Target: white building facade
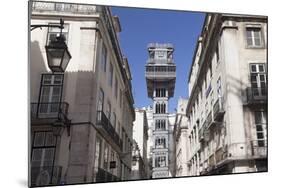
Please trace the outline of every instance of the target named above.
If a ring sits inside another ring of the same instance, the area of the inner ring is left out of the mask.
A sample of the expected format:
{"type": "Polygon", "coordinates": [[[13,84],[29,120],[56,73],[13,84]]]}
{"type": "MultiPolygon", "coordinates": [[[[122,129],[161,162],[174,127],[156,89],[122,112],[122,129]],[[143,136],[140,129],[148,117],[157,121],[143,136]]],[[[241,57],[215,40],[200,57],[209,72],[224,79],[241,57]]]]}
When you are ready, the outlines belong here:
{"type": "Polygon", "coordinates": [[[186,176],[190,175],[188,173],[188,162],[187,164],[188,158],[188,145],[187,147],[188,139],[188,120],[186,114],[186,109],[188,101],[188,100],[183,98],[179,98],[177,108],[177,112],[174,127],[173,133],[174,139],[175,154],[174,158],[175,164],[174,173],[176,177],[186,176]]]}
{"type": "MultiPolygon", "coordinates": [[[[144,172],[139,172],[139,174],[137,177],[136,174],[132,174],[132,178],[135,179],[148,179],[149,177],[149,167],[147,155],[147,151],[148,133],[148,124],[146,112],[146,108],[141,108],[143,109],[135,109],[135,119],[133,129],[133,139],[134,139],[136,143],[134,148],[133,153],[135,152],[136,159],[141,158],[144,168],[139,169],[140,170],[144,172]]],[[[134,154],[133,156],[133,161],[134,159],[134,154]]],[[[134,169],[137,171],[138,169],[134,169]]]]}
{"type": "Polygon", "coordinates": [[[267,171],[267,18],[260,16],[246,16],[222,14],[207,14],[199,40],[198,40],[188,81],[189,87],[189,98],[186,112],[188,119],[188,174],[194,176],[207,174],[222,174],[263,171],[267,171]]]}
{"type": "Polygon", "coordinates": [[[133,123],[135,116],[133,105],[134,101],[131,90],[131,78],[129,65],[121,52],[117,36],[121,29],[118,17],[113,17],[109,8],[101,6],[34,1],[30,3],[31,9],[31,24],[47,25],[59,23],[60,18],[64,20],[64,27],[62,31],[72,58],[65,72],[51,72],[47,63],[45,46],[60,33],[58,29],[45,27],[31,31],[30,36],[30,72],[31,130],[30,161],[31,165],[30,172],[31,177],[30,185],[34,186],[55,185],[126,180],[130,179],[131,165],[131,149],[133,142],[132,135],[133,123]]]}

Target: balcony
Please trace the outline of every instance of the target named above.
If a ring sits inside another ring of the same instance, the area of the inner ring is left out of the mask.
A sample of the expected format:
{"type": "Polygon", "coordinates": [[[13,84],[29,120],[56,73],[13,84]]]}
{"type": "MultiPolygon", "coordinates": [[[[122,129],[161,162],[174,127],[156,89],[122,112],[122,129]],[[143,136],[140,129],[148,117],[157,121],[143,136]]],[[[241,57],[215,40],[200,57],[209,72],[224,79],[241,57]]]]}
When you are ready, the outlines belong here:
{"type": "Polygon", "coordinates": [[[96,175],[96,182],[108,182],[117,181],[121,181],[119,180],[121,179],[116,176],[108,172],[101,168],[98,168],[98,171],[96,175]]]}
{"type": "Polygon", "coordinates": [[[255,140],[251,141],[251,152],[252,156],[256,157],[257,158],[267,158],[267,140],[255,140]]]}
{"type": "Polygon", "coordinates": [[[65,102],[50,102],[46,103],[42,102],[43,103],[31,103],[31,118],[32,124],[41,123],[53,123],[57,121],[61,122],[66,123],[69,121],[68,118],[68,112],[69,104],[65,102]]]}
{"type": "Polygon", "coordinates": [[[40,167],[31,167],[31,186],[39,186],[56,185],[60,185],[61,181],[61,175],[62,167],[60,166],[44,166],[40,167]]]}
{"type": "Polygon", "coordinates": [[[145,77],[148,79],[175,79],[176,75],[176,67],[175,65],[165,66],[161,66],[147,65],[146,68],[145,77]]]}
{"type": "Polygon", "coordinates": [[[97,111],[97,128],[105,135],[110,137],[112,141],[112,144],[116,144],[120,149],[122,152],[122,145],[123,143],[119,136],[112,125],[110,121],[106,116],[103,111],[97,111]]]}
{"type": "Polygon", "coordinates": [[[223,98],[221,97],[219,97],[216,101],[213,107],[213,117],[215,121],[221,121],[225,112],[223,105],[223,98]]]}
{"type": "Polygon", "coordinates": [[[259,104],[266,104],[267,102],[267,88],[260,88],[262,87],[256,88],[249,87],[247,88],[246,89],[246,104],[250,105],[259,104]]]}
{"type": "Polygon", "coordinates": [[[65,13],[82,14],[86,14],[86,15],[90,14],[94,14],[97,12],[96,7],[97,6],[89,5],[83,5],[66,3],[52,2],[43,2],[37,1],[39,2],[33,2],[32,5],[32,9],[33,13],[36,12],[52,12],[65,13]]]}

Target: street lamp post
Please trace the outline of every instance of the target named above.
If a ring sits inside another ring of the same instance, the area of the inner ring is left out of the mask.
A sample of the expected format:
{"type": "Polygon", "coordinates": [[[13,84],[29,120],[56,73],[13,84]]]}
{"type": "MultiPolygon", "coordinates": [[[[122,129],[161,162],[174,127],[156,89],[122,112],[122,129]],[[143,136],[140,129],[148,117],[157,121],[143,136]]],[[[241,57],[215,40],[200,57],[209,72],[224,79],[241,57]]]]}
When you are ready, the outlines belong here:
{"type": "Polygon", "coordinates": [[[60,24],[42,25],[31,25],[31,31],[33,31],[35,29],[44,27],[51,28],[58,28],[60,29],[60,33],[59,36],[53,39],[51,39],[50,43],[45,46],[47,57],[48,65],[52,72],[64,72],[71,58],[72,58],[67,46],[65,42],[65,38],[62,34],[62,30],[64,27],[64,22],[61,18],[60,20],[60,24]]]}

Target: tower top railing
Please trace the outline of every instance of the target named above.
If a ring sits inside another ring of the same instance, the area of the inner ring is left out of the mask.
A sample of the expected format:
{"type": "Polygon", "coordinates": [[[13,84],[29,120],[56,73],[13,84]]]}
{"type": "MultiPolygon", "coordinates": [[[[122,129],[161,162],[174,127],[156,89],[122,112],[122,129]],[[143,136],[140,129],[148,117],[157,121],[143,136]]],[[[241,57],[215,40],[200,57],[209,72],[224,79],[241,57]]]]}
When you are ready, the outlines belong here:
{"type": "Polygon", "coordinates": [[[173,44],[169,43],[149,43],[147,46],[147,48],[170,48],[174,49],[174,48],[173,44]]]}

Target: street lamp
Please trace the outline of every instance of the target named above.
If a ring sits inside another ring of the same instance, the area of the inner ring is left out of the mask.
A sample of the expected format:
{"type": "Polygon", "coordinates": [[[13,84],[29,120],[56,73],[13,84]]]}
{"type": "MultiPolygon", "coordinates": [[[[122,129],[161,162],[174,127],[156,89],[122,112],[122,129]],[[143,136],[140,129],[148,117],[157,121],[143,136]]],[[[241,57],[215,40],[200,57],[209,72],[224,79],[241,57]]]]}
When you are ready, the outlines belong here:
{"type": "Polygon", "coordinates": [[[65,42],[65,38],[62,34],[62,30],[64,27],[64,22],[61,18],[60,20],[60,24],[44,25],[31,25],[31,31],[37,28],[47,27],[48,28],[52,27],[53,28],[60,28],[60,33],[58,37],[51,39],[50,43],[45,46],[48,64],[49,68],[53,71],[51,72],[64,72],[71,58],[72,58],[67,46],[65,42]]]}

